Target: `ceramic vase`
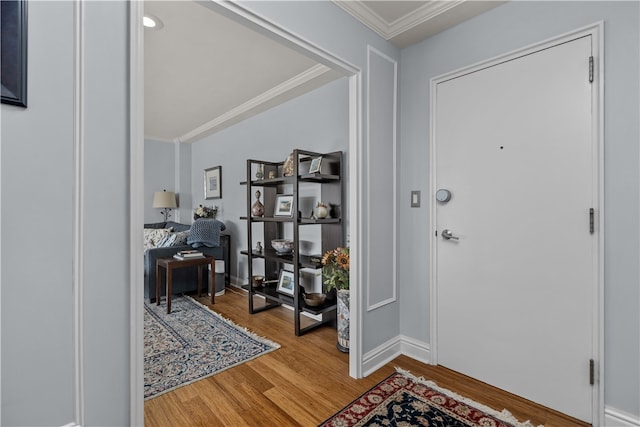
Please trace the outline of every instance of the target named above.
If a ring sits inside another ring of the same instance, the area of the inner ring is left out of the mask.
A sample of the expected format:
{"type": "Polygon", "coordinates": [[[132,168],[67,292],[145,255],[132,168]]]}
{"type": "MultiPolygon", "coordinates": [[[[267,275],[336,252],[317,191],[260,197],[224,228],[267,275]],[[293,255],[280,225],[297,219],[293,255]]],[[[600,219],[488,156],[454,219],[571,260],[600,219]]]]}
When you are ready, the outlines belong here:
{"type": "Polygon", "coordinates": [[[315,217],[319,219],[322,219],[327,217],[328,215],[328,208],[325,206],[318,205],[315,209],[315,217]]]}
{"type": "Polygon", "coordinates": [[[251,211],[252,215],[255,217],[262,217],[264,214],[264,208],[263,204],[259,200],[261,193],[258,189],[255,194],[256,200],[252,206],[251,211]]]}
{"type": "Polygon", "coordinates": [[[337,291],[337,339],[338,339],[336,348],[345,353],[349,353],[349,340],[350,310],[349,311],[350,303],[350,290],[341,289],[337,291]]]}

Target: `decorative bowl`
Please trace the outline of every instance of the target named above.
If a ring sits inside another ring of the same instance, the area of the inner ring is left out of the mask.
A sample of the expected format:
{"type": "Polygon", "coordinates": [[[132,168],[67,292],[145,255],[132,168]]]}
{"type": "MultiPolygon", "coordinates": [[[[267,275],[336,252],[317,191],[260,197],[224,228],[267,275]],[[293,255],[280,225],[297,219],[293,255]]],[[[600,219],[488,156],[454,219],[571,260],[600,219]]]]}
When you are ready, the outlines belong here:
{"type": "Polygon", "coordinates": [[[263,285],[264,277],[265,276],[255,275],[252,278],[253,287],[256,288],[260,287],[263,285]]]}
{"type": "Polygon", "coordinates": [[[306,293],[303,295],[304,301],[308,306],[317,306],[321,305],[325,302],[326,298],[326,294],[318,293],[306,293]]]}
{"type": "Polygon", "coordinates": [[[294,245],[292,240],[290,239],[275,239],[271,241],[271,246],[275,249],[278,254],[286,254],[290,253],[293,249],[294,245]]]}

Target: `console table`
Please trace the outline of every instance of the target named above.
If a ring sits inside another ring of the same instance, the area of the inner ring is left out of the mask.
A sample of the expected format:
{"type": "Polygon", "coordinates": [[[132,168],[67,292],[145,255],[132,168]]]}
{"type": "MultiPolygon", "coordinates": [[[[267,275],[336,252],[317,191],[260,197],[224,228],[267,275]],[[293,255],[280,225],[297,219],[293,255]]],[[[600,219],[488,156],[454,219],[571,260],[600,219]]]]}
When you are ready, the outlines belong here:
{"type": "Polygon", "coordinates": [[[211,304],[215,304],[215,257],[206,256],[191,259],[179,260],[175,258],[158,258],[156,264],[156,299],[157,305],[160,305],[161,295],[162,276],[160,273],[161,268],[165,268],[166,274],[165,281],[166,287],[167,314],[171,313],[172,278],[172,270],[179,268],[193,267],[197,265],[198,271],[198,279],[197,294],[200,298],[202,289],[202,270],[203,266],[209,265],[209,281],[212,290],[211,295],[211,304]]]}

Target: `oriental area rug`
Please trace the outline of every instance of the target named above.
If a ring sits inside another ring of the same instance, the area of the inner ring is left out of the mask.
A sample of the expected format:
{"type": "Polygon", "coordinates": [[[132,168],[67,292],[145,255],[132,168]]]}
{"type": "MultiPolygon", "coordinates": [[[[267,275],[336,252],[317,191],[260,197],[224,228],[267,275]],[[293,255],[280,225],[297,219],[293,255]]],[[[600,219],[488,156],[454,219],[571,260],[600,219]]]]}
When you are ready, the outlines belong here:
{"type": "Polygon", "coordinates": [[[279,344],[260,337],[239,326],[191,298],[186,296],[172,297],[172,313],[166,314],[166,305],[145,304],[144,319],[144,394],[145,400],[220,372],[280,348],[279,344]]]}
{"type": "Polygon", "coordinates": [[[438,387],[435,383],[416,377],[405,371],[399,369],[319,426],[323,427],[368,426],[372,427],[393,426],[465,427],[534,427],[528,422],[519,422],[506,410],[499,412],[447,390],[438,387]]]}

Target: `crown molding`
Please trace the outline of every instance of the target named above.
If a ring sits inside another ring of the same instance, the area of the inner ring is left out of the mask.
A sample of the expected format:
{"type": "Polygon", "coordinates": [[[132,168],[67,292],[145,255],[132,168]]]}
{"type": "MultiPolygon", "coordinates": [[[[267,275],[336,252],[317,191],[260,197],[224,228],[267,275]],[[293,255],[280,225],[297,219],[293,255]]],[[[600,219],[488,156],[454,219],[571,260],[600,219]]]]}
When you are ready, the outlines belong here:
{"type": "Polygon", "coordinates": [[[280,97],[288,97],[293,98],[298,94],[297,89],[314,81],[328,76],[332,71],[328,66],[318,64],[265,92],[236,107],[208,122],[179,137],[178,140],[183,143],[190,142],[195,142],[201,138],[238,122],[262,110],[271,105],[280,97]]]}
{"type": "Polygon", "coordinates": [[[387,21],[372,10],[364,3],[360,1],[344,0],[331,0],[337,5],[387,40],[391,39],[456,7],[457,7],[469,0],[455,0],[443,2],[429,1],[413,11],[408,13],[392,22],[387,21]]]}
{"type": "Polygon", "coordinates": [[[446,12],[459,6],[468,1],[469,0],[452,0],[450,1],[440,2],[430,1],[414,11],[409,13],[394,21],[389,26],[389,39],[397,36],[423,23],[431,20],[446,12]]]}

